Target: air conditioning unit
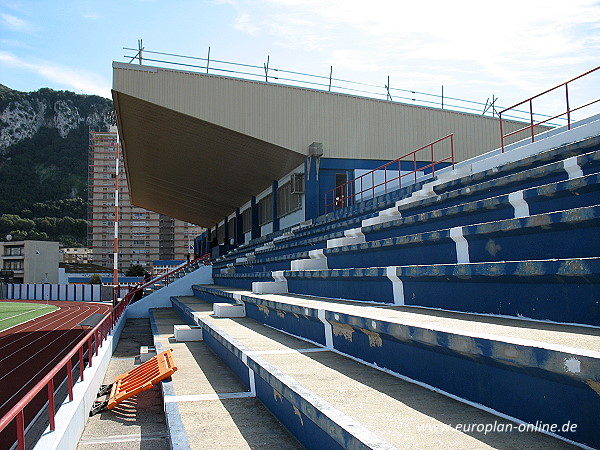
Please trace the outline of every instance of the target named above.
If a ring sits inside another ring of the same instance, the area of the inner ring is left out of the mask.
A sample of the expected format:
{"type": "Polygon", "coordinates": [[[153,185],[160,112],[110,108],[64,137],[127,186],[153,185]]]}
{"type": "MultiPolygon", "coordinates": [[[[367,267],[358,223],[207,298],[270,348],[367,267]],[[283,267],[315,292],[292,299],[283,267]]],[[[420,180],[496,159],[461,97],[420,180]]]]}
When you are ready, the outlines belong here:
{"type": "Polygon", "coordinates": [[[295,173],[291,175],[291,181],[290,179],[291,187],[291,193],[294,194],[303,194],[304,192],[304,175],[299,173],[295,173]]]}
{"type": "Polygon", "coordinates": [[[323,144],[324,143],[317,142],[313,142],[313,143],[309,145],[309,156],[312,157],[322,157],[324,153],[323,144]]]}

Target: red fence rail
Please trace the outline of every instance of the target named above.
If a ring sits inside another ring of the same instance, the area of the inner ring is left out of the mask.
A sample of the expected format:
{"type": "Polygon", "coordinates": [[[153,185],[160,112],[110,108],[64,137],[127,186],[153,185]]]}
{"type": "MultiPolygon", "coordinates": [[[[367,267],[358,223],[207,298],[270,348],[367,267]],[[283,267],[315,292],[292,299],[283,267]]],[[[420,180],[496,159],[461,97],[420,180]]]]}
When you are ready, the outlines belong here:
{"type": "Polygon", "coordinates": [[[48,417],[51,431],[55,429],[55,408],[54,399],[55,393],[54,378],[62,369],[67,368],[67,384],[69,400],[73,401],[73,386],[79,380],[84,380],[85,372],[85,363],[84,354],[87,349],[88,359],[87,357],[88,367],[93,367],[93,355],[97,355],[99,348],[121,316],[127,305],[127,301],[121,302],[78,342],[70,352],[52,369],[18,402],[0,420],[0,431],[4,430],[10,423],[14,422],[16,426],[17,441],[19,450],[25,449],[25,424],[24,409],[42,390],[46,389],[48,402],[48,417]],[[79,374],[77,379],[73,380],[73,367],[74,359],[79,362],[79,374]]]}
{"type": "Polygon", "coordinates": [[[122,301],[116,303],[111,312],[107,315],[77,343],[69,353],[52,369],[0,419],[0,433],[13,422],[16,427],[18,450],[25,450],[25,419],[24,410],[31,401],[43,390],[47,390],[48,408],[48,418],[51,432],[55,430],[55,391],[54,378],[61,371],[66,368],[67,372],[67,384],[69,400],[73,401],[73,386],[79,380],[83,381],[85,376],[86,361],[83,354],[87,351],[87,367],[93,367],[93,356],[98,355],[98,350],[118,321],[136,293],[148,286],[165,278],[167,285],[170,276],[196,262],[202,262],[206,265],[210,263],[210,255],[206,254],[163,275],[144,284],[126,295],[122,301]],[[74,380],[73,373],[74,360],[79,363],[79,375],[74,380]]]}
{"type": "Polygon", "coordinates": [[[599,66],[591,70],[554,87],[505,109],[499,112],[502,152],[505,152],[505,139],[511,136],[530,129],[531,138],[531,142],[535,141],[534,127],[543,124],[559,117],[566,116],[569,131],[571,127],[571,113],[589,106],[600,101],[600,99],[594,100],[574,108],[570,106],[569,89],[569,83],[582,78],[600,69],[599,66]],[[545,118],[544,120],[534,121],[533,100],[537,99],[551,92],[556,91],[564,87],[565,91],[565,102],[566,110],[554,116],[545,118]],[[529,114],[530,120],[528,125],[512,132],[504,134],[503,129],[503,123],[502,114],[514,109],[527,103],[529,107],[529,114]]]}
{"type": "Polygon", "coordinates": [[[210,265],[212,256],[209,252],[197,258],[162,275],[147,282],[142,284],[137,288],[129,292],[124,298],[129,302],[138,293],[142,292],[145,288],[154,284],[162,280],[164,280],[165,287],[170,283],[170,277],[180,271],[184,270],[188,267],[194,264],[198,263],[202,263],[205,265],[210,265]]]}
{"type": "Polygon", "coordinates": [[[352,205],[356,200],[359,195],[362,202],[365,193],[371,192],[374,198],[376,188],[383,186],[384,193],[388,193],[388,185],[397,181],[398,189],[402,187],[402,178],[413,176],[416,183],[417,179],[417,173],[425,170],[430,169],[433,177],[435,174],[435,166],[448,161],[454,169],[454,143],[453,134],[449,134],[418,149],[406,154],[399,158],[374,169],[339,186],[326,192],[324,196],[325,213],[329,212],[329,207],[333,207],[331,211],[352,205]],[[451,151],[451,155],[436,161],[435,156],[435,145],[449,140],[451,151]],[[430,149],[430,159],[424,160],[430,163],[418,168],[417,153],[430,149]],[[413,167],[413,171],[403,174],[401,170],[402,160],[412,157],[413,167]],[[376,184],[375,179],[375,172],[383,170],[384,177],[384,181],[376,184]],[[388,179],[388,170],[396,171],[397,166],[398,176],[388,179]],[[371,182],[369,187],[364,187],[364,180],[370,179],[371,182]],[[359,184],[358,188],[355,186],[359,184]]]}

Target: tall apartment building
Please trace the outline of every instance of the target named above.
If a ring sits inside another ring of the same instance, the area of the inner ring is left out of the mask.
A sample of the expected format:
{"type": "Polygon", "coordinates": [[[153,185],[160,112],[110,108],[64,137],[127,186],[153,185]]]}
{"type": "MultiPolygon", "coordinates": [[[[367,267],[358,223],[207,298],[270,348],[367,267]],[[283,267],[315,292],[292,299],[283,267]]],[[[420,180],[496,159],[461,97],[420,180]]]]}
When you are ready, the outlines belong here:
{"type": "MultiPolygon", "coordinates": [[[[119,176],[119,228],[119,271],[124,273],[131,265],[139,264],[150,270],[151,260],[185,260],[195,237],[203,231],[201,227],[131,205],[122,155],[120,153],[119,176]]],[[[90,262],[107,267],[113,267],[114,230],[115,162],[115,148],[119,138],[116,127],[107,132],[91,132],[88,172],[88,218],[90,225],[88,232],[88,245],[92,250],[90,262]]]]}

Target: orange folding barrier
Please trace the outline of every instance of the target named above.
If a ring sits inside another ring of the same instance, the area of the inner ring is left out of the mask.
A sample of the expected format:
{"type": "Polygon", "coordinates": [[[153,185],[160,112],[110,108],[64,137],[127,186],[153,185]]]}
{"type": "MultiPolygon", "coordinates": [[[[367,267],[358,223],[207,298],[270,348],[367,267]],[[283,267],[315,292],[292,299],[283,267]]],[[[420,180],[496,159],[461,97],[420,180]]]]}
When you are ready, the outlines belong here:
{"type": "Polygon", "coordinates": [[[156,384],[169,377],[177,370],[172,353],[172,348],[159,354],[137,367],[115,378],[113,384],[102,386],[98,393],[98,397],[104,396],[110,393],[108,399],[94,402],[90,415],[91,416],[100,412],[105,408],[110,409],[127,399],[153,387],[156,384]]]}

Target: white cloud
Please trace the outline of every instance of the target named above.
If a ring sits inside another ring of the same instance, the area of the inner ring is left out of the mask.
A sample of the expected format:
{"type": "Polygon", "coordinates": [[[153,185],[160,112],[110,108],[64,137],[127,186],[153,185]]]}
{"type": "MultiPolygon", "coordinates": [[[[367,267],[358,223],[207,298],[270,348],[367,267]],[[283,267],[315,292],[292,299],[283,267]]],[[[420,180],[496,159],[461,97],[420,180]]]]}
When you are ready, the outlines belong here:
{"type": "Polygon", "coordinates": [[[28,22],[18,17],[11,14],[3,13],[0,16],[0,23],[4,26],[11,30],[15,31],[24,32],[32,30],[33,26],[28,22]]]}
{"type": "Polygon", "coordinates": [[[101,16],[99,13],[95,12],[87,12],[89,13],[85,13],[81,16],[85,19],[94,20],[98,20],[102,17],[101,16]]]}
{"type": "Polygon", "coordinates": [[[249,14],[243,13],[236,18],[234,25],[234,28],[239,31],[247,33],[251,35],[255,35],[259,32],[259,27],[253,22],[249,14]]]}
{"type": "Polygon", "coordinates": [[[539,80],[539,75],[528,83],[520,82],[524,73],[538,74],[559,68],[563,79],[566,73],[577,73],[582,65],[588,64],[594,51],[597,58],[598,28],[600,24],[600,8],[595,0],[532,0],[525,2],[518,0],[505,0],[500,8],[490,9],[488,3],[475,0],[400,2],[396,0],[328,0],[240,0],[235,4],[238,15],[250,31],[255,23],[270,34],[276,43],[300,50],[318,50],[328,52],[334,67],[356,65],[356,70],[362,70],[367,62],[377,70],[387,66],[389,70],[401,70],[409,61],[413,67],[417,64],[426,72],[431,65],[444,64],[448,67],[465,65],[501,82],[518,83],[524,88],[535,87],[539,80]],[[597,34],[582,32],[583,28],[595,29],[597,34]]]}
{"type": "Polygon", "coordinates": [[[92,94],[110,98],[110,84],[103,80],[99,76],[92,73],[58,65],[53,63],[43,62],[29,62],[21,59],[8,52],[0,52],[0,64],[10,68],[14,68],[28,71],[34,73],[59,86],[66,89],[75,91],[79,93],[92,94]]]}

